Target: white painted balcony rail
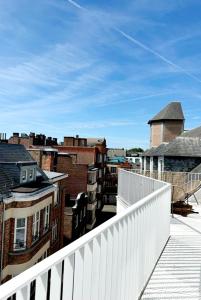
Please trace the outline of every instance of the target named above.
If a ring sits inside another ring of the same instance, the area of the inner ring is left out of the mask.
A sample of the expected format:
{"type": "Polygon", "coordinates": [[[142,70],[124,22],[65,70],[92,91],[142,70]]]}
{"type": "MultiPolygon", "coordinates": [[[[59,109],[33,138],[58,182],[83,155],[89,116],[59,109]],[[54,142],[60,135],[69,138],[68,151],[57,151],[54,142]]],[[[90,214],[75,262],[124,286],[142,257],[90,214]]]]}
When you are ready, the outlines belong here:
{"type": "Polygon", "coordinates": [[[169,237],[170,207],[170,185],[123,170],[121,169],[119,179],[119,200],[122,196],[126,202],[132,205],[119,214],[63,249],[4,284],[0,288],[0,300],[4,300],[15,294],[15,300],[25,300],[30,299],[30,286],[35,287],[32,291],[36,295],[31,299],[40,300],[44,300],[48,299],[53,300],[123,300],[134,300],[139,298],[169,237]]]}

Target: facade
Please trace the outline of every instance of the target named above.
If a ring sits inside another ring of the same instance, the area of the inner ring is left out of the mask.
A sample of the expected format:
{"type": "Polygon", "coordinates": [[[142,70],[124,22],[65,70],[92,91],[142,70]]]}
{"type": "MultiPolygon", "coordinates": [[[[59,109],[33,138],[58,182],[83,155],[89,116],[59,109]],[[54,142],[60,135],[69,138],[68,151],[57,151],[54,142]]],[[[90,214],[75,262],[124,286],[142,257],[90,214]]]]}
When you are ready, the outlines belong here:
{"type": "Polygon", "coordinates": [[[184,117],[182,109],[181,104],[180,102],[171,102],[148,122],[150,126],[150,147],[156,147],[163,143],[167,143],[173,140],[178,136],[184,131],[184,117]]]}
{"type": "Polygon", "coordinates": [[[59,156],[64,154],[62,153],[67,153],[69,155],[74,157],[75,165],[83,166],[82,168],[78,167],[78,174],[84,167],[86,171],[86,178],[80,178],[78,184],[86,184],[86,190],[80,190],[80,192],[87,191],[88,198],[87,215],[87,228],[88,230],[92,229],[95,224],[96,220],[96,214],[97,210],[101,210],[103,206],[103,198],[105,186],[106,160],[106,152],[107,152],[105,139],[87,138],[81,138],[77,136],[75,137],[64,137],[64,141],[62,146],[54,146],[58,151],[59,156]]]}
{"type": "Polygon", "coordinates": [[[66,198],[65,200],[64,217],[64,238],[65,244],[68,244],[86,233],[87,225],[87,209],[88,201],[87,196],[85,193],[81,193],[77,196],[76,200],[71,200],[70,198],[66,198]]]}
{"type": "Polygon", "coordinates": [[[59,250],[63,245],[63,233],[62,229],[64,200],[65,196],[59,188],[60,182],[67,176],[64,174],[57,174],[57,178],[55,182],[51,182],[48,177],[37,165],[23,145],[0,144],[0,196],[1,232],[0,236],[1,252],[1,283],[20,273],[49,255],[59,250]]]}
{"type": "MultiPolygon", "coordinates": [[[[63,173],[68,173],[68,177],[62,181],[62,187],[66,192],[66,198],[71,200],[72,202],[69,202],[72,206],[73,200],[76,207],[76,199],[80,193],[88,193],[88,199],[87,197],[89,203],[87,213],[87,230],[92,229],[96,221],[95,210],[96,212],[96,199],[97,177],[97,171],[93,168],[89,168],[87,164],[77,164],[77,155],[71,154],[64,152],[59,152],[56,148],[46,147],[35,148],[31,147],[28,151],[37,162],[42,169],[48,171],[55,171],[63,173]]],[[[72,210],[70,205],[69,209],[72,210]]],[[[70,225],[72,227],[74,223],[70,225]]]]}

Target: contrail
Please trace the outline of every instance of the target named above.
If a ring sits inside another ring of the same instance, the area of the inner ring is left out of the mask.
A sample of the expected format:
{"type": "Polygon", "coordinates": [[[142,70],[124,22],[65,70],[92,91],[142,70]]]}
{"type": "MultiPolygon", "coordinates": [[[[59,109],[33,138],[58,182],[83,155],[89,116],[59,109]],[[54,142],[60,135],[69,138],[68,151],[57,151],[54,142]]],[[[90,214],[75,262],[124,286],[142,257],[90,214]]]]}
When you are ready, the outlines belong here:
{"type": "Polygon", "coordinates": [[[167,92],[165,92],[152,94],[143,96],[141,96],[134,98],[116,101],[99,104],[100,107],[102,107],[115,104],[121,104],[131,102],[136,102],[142,100],[156,97],[161,96],[167,95],[171,94],[171,91],[167,92]]]}
{"type": "MultiPolygon", "coordinates": [[[[156,51],[149,47],[144,44],[138,40],[129,35],[123,31],[116,27],[112,27],[114,30],[120,34],[125,38],[139,47],[152,54],[156,57],[160,59],[160,60],[173,67],[173,68],[178,70],[184,74],[192,79],[196,80],[197,82],[201,83],[201,79],[200,79],[196,76],[192,74],[180,66],[176,64],[170,60],[166,58],[156,51]]],[[[88,11],[82,6],[81,6],[76,2],[72,0],[68,0],[69,4],[70,3],[77,8],[83,10],[88,11]]]]}
{"type": "Polygon", "coordinates": [[[86,10],[86,9],[74,1],[72,0],[68,0],[68,2],[77,8],[82,10],[86,10]]]}
{"type": "Polygon", "coordinates": [[[137,40],[131,36],[127,34],[123,31],[115,27],[114,26],[115,31],[116,31],[126,38],[128,40],[132,42],[148,52],[152,53],[153,55],[157,57],[164,62],[168,64],[176,69],[180,70],[182,72],[193,79],[201,83],[201,81],[200,79],[189,72],[185,70],[185,69],[174,63],[168,59],[161,55],[160,54],[144,44],[137,40]]]}

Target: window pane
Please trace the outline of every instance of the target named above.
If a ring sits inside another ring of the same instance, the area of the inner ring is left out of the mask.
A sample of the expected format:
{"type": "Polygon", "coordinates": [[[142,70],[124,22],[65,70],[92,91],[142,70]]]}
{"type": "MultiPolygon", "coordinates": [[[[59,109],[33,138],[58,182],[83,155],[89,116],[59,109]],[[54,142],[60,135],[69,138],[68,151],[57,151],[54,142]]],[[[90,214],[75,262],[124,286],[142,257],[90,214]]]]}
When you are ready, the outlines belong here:
{"type": "Polygon", "coordinates": [[[17,229],[16,232],[16,243],[20,242],[24,242],[25,233],[25,229],[17,229]]]}
{"type": "Polygon", "coordinates": [[[17,219],[17,228],[21,227],[25,227],[25,218],[20,218],[22,219],[17,219]]]}

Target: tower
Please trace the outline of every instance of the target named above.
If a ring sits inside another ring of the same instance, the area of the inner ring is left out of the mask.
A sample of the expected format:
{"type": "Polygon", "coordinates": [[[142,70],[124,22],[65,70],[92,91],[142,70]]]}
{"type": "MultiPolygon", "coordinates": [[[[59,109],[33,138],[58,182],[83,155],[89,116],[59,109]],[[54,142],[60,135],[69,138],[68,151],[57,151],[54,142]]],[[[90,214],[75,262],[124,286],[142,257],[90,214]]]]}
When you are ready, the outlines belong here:
{"type": "Polygon", "coordinates": [[[152,147],[156,147],[163,143],[167,143],[171,141],[181,134],[183,132],[184,128],[184,117],[181,104],[180,102],[171,102],[150,120],[149,119],[148,124],[150,124],[150,146],[152,147]]]}

